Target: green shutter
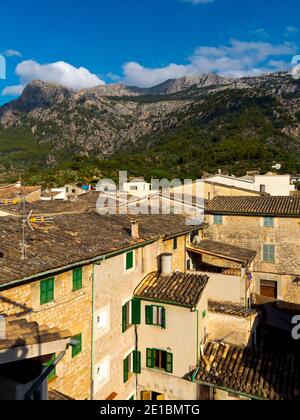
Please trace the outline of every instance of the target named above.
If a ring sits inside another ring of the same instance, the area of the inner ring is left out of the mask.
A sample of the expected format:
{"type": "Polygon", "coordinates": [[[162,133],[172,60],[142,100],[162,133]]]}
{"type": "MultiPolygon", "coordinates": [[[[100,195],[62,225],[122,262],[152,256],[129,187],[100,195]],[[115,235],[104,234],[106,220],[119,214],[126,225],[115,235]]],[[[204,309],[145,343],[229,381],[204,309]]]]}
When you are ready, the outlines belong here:
{"type": "Polygon", "coordinates": [[[161,325],[163,329],[166,329],[166,309],[164,308],[162,308],[162,325],[161,325]]]}
{"type": "Polygon", "coordinates": [[[79,290],[82,289],[82,268],[78,268],[73,270],[73,290],[74,292],[79,290]]]}
{"type": "Polygon", "coordinates": [[[166,356],[167,359],[166,364],[166,372],[169,373],[173,373],[173,354],[171,353],[167,353],[166,356]]]}
{"type": "Polygon", "coordinates": [[[52,302],[54,299],[54,278],[49,278],[51,279],[48,279],[41,281],[40,286],[40,304],[43,305],[52,302]]]}
{"type": "Polygon", "coordinates": [[[129,377],[129,357],[128,357],[124,360],[123,364],[124,378],[124,383],[126,383],[128,381],[129,377]]]}
{"type": "Polygon", "coordinates": [[[141,374],[141,352],[137,351],[134,351],[133,354],[133,372],[137,374],[141,374]]]}
{"type": "Polygon", "coordinates": [[[122,311],[122,331],[123,333],[126,332],[127,328],[127,304],[123,306],[122,311]]]}
{"type": "Polygon", "coordinates": [[[133,268],[134,264],[134,256],[133,252],[130,252],[126,254],[126,270],[129,270],[133,268]]]}
{"type": "Polygon", "coordinates": [[[72,347],[72,358],[75,358],[78,354],[82,352],[82,334],[77,335],[72,338],[78,342],[78,344],[77,345],[72,347]]]}
{"type": "Polygon", "coordinates": [[[146,314],[146,325],[153,325],[153,307],[151,306],[146,306],[146,310],[145,308],[146,314]]]}
{"type": "MultiPolygon", "coordinates": [[[[56,368],[54,368],[48,376],[48,382],[52,380],[57,376],[56,372],[56,368]]],[[[43,366],[47,368],[51,366],[49,365],[53,365],[51,364],[56,360],[56,356],[54,353],[50,361],[44,364],[43,366]]]]}
{"type": "Polygon", "coordinates": [[[146,360],[146,366],[149,368],[153,368],[154,366],[154,353],[153,349],[147,349],[146,360]]]}
{"type": "Polygon", "coordinates": [[[141,301],[137,299],[133,299],[132,302],[132,323],[133,325],[137,325],[141,324],[141,301]]]}

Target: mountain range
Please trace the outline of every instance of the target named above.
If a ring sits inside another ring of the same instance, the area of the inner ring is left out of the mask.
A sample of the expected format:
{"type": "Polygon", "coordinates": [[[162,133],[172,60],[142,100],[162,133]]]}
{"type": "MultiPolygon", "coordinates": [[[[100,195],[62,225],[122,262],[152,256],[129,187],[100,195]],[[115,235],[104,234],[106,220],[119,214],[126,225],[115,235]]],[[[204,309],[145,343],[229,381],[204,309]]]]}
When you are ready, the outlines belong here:
{"type": "Polygon", "coordinates": [[[3,177],[23,173],[38,178],[40,173],[68,172],[68,176],[89,177],[97,168],[99,175],[116,176],[118,169],[129,170],[132,175],[192,177],[200,176],[205,172],[212,172],[219,168],[241,174],[250,169],[267,170],[275,163],[282,162],[284,171],[300,171],[300,82],[286,72],[238,79],[220,77],[214,74],[206,74],[169,80],[157,86],[145,89],[117,84],[107,85],[76,91],[55,84],[35,81],[26,86],[21,97],[0,108],[0,172],[3,177]]]}

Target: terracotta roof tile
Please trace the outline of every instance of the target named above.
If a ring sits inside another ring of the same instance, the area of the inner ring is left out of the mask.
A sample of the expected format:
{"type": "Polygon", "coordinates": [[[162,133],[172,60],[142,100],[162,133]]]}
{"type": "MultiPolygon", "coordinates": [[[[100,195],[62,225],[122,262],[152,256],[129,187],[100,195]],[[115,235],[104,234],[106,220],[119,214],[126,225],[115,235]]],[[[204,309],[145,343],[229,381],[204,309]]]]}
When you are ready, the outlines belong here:
{"type": "Polygon", "coordinates": [[[155,272],[156,273],[150,273],[140,284],[135,291],[134,296],[138,298],[160,302],[181,305],[193,308],[197,305],[208,282],[209,277],[205,275],[201,275],[182,273],[175,273],[169,276],[163,276],[159,273],[155,272]]]}
{"type": "Polygon", "coordinates": [[[131,225],[128,217],[119,215],[111,216],[102,216],[95,212],[87,212],[80,214],[58,215],[53,216],[53,222],[43,224],[33,224],[34,232],[28,227],[26,231],[26,240],[27,258],[24,262],[21,258],[21,246],[22,238],[21,219],[13,217],[6,217],[0,218],[0,287],[7,285],[14,281],[22,280],[29,277],[33,277],[51,270],[55,271],[69,264],[76,264],[88,260],[106,255],[115,251],[122,251],[133,245],[155,239],[189,233],[193,228],[187,225],[184,217],[175,215],[155,216],[139,216],[140,224],[140,241],[133,241],[131,237],[131,225]]]}
{"type": "Polygon", "coordinates": [[[196,249],[205,253],[208,253],[235,260],[245,264],[250,263],[253,261],[258,252],[247,249],[235,246],[230,245],[220,242],[209,240],[204,240],[198,245],[192,245],[192,247],[196,249]]]}
{"type": "Polygon", "coordinates": [[[249,197],[244,196],[240,197],[217,197],[207,204],[206,212],[209,214],[238,214],[272,216],[296,216],[300,217],[300,196],[262,197],[249,197]]]}
{"type": "Polygon", "coordinates": [[[210,366],[206,367],[204,361],[200,363],[199,369],[196,373],[196,381],[200,382],[221,388],[240,394],[248,395],[253,398],[257,398],[267,400],[300,400],[300,355],[295,353],[277,353],[252,351],[248,348],[235,347],[224,343],[210,342],[206,348],[205,352],[205,356],[208,361],[210,366]]]}

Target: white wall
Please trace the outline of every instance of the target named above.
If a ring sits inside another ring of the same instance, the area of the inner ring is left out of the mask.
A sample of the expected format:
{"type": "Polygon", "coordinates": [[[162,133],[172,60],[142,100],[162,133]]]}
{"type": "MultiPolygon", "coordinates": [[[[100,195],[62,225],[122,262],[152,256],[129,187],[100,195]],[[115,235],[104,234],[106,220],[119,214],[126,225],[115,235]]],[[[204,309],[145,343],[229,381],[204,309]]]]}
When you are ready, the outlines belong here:
{"type": "Polygon", "coordinates": [[[218,183],[223,184],[229,186],[234,186],[240,188],[248,189],[254,191],[260,192],[260,185],[266,185],[266,190],[265,192],[273,196],[285,196],[290,195],[290,192],[295,190],[295,187],[291,185],[290,175],[256,175],[253,181],[239,178],[231,177],[223,175],[216,175],[208,178],[209,181],[218,183]]]}

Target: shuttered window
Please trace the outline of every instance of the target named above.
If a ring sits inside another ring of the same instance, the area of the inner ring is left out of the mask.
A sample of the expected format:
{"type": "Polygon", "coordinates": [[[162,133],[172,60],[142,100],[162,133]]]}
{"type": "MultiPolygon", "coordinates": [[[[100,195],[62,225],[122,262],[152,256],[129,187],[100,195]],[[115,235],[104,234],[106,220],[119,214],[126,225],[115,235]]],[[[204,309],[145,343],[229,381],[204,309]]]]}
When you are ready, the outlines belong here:
{"type": "Polygon", "coordinates": [[[54,278],[51,278],[41,281],[40,286],[40,304],[43,305],[51,302],[54,301],[54,278]]]}
{"type": "Polygon", "coordinates": [[[274,217],[264,217],[264,227],[272,227],[273,229],[274,225],[274,217]]]}
{"type": "Polygon", "coordinates": [[[221,215],[215,215],[214,218],[214,224],[217,225],[223,225],[223,216],[221,215]]]}
{"type": "Polygon", "coordinates": [[[263,261],[266,262],[275,263],[275,245],[264,245],[263,248],[263,261]]]}
{"type": "Polygon", "coordinates": [[[133,251],[126,254],[126,270],[130,270],[133,269],[134,265],[134,255],[133,251]]]}
{"type": "Polygon", "coordinates": [[[173,241],[173,250],[177,250],[178,248],[178,238],[174,238],[173,241]]]}
{"type": "Polygon", "coordinates": [[[124,383],[126,383],[129,379],[132,374],[140,374],[141,372],[141,353],[138,351],[134,351],[128,356],[124,359],[123,365],[124,383]]]}
{"type": "Polygon", "coordinates": [[[173,373],[173,354],[165,351],[154,349],[147,349],[146,357],[147,363],[147,367],[162,370],[168,373],[173,373]]]}
{"type": "Polygon", "coordinates": [[[165,329],[166,327],[166,312],[165,308],[158,306],[146,306],[146,323],[147,325],[151,325],[160,326],[165,329]]]}
{"type": "Polygon", "coordinates": [[[79,290],[82,289],[82,275],[83,271],[82,268],[78,268],[73,270],[73,290],[74,292],[79,290]]]}
{"type": "Polygon", "coordinates": [[[132,299],[134,300],[128,302],[123,306],[122,311],[122,333],[126,332],[131,325],[139,325],[141,322],[141,304],[140,300],[136,299],[132,299]]]}

